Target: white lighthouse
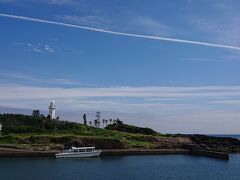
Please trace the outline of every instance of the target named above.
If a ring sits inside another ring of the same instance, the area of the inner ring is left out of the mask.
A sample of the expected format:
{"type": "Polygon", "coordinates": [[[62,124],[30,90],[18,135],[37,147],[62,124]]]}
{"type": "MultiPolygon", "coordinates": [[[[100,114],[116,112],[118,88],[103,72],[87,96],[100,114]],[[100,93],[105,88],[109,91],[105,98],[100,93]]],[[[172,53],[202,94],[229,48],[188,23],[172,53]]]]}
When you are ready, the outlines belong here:
{"type": "Polygon", "coordinates": [[[56,119],[56,109],[55,102],[53,101],[50,102],[49,111],[49,115],[51,119],[56,119]]]}

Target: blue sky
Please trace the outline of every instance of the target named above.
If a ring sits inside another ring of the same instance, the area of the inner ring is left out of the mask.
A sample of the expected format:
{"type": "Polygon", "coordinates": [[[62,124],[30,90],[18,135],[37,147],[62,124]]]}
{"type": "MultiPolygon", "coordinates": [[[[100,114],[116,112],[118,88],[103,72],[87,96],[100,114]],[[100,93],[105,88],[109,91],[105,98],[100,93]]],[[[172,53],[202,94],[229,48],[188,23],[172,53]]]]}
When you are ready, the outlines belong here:
{"type": "Polygon", "coordinates": [[[118,117],[126,122],[142,126],[148,126],[165,133],[240,133],[240,70],[240,49],[240,14],[239,10],[240,2],[236,0],[201,0],[161,1],[153,0],[148,2],[132,0],[127,1],[75,0],[0,0],[0,14],[12,15],[58,22],[116,32],[139,35],[169,38],[216,44],[222,47],[214,47],[197,44],[174,42],[112,34],[26,20],[0,16],[0,104],[2,112],[19,112],[30,113],[32,108],[37,108],[46,113],[50,100],[55,99],[57,106],[57,112],[62,118],[80,121],[83,113],[87,112],[89,118],[93,118],[94,111],[101,110],[104,118],[118,117]],[[235,48],[227,48],[223,46],[230,46],[235,48]]]}

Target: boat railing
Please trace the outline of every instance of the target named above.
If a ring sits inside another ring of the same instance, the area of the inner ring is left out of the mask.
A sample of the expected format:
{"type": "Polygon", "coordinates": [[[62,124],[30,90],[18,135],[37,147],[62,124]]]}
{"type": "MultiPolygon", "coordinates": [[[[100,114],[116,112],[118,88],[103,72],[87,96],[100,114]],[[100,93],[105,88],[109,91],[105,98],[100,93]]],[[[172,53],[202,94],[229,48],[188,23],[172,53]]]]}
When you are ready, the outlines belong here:
{"type": "Polygon", "coordinates": [[[64,153],[70,153],[85,152],[90,152],[99,151],[94,148],[96,147],[92,147],[80,148],[73,147],[70,149],[65,149],[61,152],[64,153]]]}

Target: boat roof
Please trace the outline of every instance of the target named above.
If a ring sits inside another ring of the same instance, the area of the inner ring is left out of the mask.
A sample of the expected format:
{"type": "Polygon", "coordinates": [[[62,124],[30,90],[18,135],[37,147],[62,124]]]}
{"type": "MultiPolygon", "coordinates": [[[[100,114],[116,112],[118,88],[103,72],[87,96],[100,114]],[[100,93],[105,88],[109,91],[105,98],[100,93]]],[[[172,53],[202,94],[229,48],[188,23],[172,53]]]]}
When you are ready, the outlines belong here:
{"type": "Polygon", "coordinates": [[[96,147],[72,147],[72,149],[94,149],[96,147]]]}

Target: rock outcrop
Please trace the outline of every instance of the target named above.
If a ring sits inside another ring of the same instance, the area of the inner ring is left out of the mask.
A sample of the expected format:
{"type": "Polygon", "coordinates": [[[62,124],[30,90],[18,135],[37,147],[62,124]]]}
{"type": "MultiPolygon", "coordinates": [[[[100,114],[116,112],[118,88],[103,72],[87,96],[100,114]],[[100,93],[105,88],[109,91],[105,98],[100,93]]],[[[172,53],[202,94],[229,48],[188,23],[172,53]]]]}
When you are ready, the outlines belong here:
{"type": "Polygon", "coordinates": [[[218,137],[203,135],[177,135],[180,137],[186,137],[191,139],[192,143],[191,145],[196,147],[198,148],[211,150],[227,152],[231,153],[236,152],[240,152],[240,140],[235,138],[229,137],[218,137]]]}

